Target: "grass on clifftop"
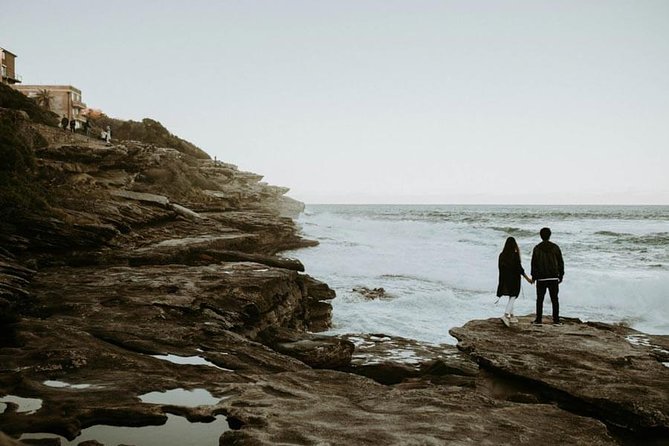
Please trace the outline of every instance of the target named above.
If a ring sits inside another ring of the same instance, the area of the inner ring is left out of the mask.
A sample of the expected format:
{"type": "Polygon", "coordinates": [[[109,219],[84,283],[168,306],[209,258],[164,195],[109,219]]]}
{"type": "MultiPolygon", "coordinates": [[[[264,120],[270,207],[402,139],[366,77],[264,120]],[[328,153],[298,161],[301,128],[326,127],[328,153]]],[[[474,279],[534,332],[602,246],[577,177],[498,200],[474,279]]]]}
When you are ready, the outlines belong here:
{"type": "Polygon", "coordinates": [[[4,84],[0,84],[0,107],[16,110],[21,110],[27,113],[33,122],[54,126],[58,126],[58,117],[56,114],[41,107],[33,100],[21,93],[4,84]]]}
{"type": "Polygon", "coordinates": [[[32,146],[34,135],[29,136],[22,133],[21,121],[26,122],[23,118],[17,119],[18,115],[14,112],[0,113],[0,168],[0,223],[11,223],[27,213],[39,212],[47,207],[44,192],[35,180],[34,168],[36,163],[32,146]]]}
{"type": "Polygon", "coordinates": [[[112,138],[116,140],[132,140],[154,145],[160,147],[167,147],[175,149],[194,158],[205,159],[210,159],[209,155],[201,149],[189,142],[180,138],[173,134],[159,122],[149,118],[145,118],[140,122],[130,120],[126,121],[112,118],[102,113],[89,115],[90,122],[96,127],[102,129],[106,129],[107,125],[111,127],[112,138]]]}
{"type": "MultiPolygon", "coordinates": [[[[36,178],[34,147],[48,144],[41,135],[32,128],[31,122],[58,127],[58,115],[41,107],[33,100],[4,84],[0,84],[0,224],[19,221],[29,213],[39,213],[48,210],[47,195],[36,178]],[[26,119],[20,112],[25,112],[30,119],[26,119]]],[[[191,143],[172,134],[158,121],[146,118],[140,122],[117,120],[98,112],[88,117],[96,129],[111,126],[113,140],[133,140],[161,147],[173,148],[193,158],[210,159],[208,154],[191,143]]],[[[152,178],[157,185],[161,183],[180,193],[193,187],[187,180],[188,172],[176,171],[156,172],[156,178],[152,178]]],[[[208,183],[200,186],[212,188],[216,186],[208,183]]],[[[206,180],[197,178],[201,183],[206,180]]]]}
{"type": "Polygon", "coordinates": [[[0,225],[17,221],[27,214],[44,211],[47,207],[45,194],[41,187],[35,180],[35,158],[33,148],[36,145],[46,144],[42,137],[30,129],[30,121],[51,126],[57,126],[57,115],[40,107],[37,103],[23,94],[3,84],[0,84],[0,225]],[[24,112],[28,115],[29,120],[22,116],[20,112],[24,112]]]}

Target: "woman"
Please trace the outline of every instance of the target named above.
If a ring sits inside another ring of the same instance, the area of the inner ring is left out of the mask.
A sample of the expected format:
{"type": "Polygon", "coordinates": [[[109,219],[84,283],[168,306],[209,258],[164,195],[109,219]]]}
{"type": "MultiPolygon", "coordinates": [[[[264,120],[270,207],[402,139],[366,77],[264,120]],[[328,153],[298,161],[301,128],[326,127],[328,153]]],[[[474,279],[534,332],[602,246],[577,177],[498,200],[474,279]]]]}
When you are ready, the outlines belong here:
{"type": "Polygon", "coordinates": [[[518,322],[513,313],[513,305],[520,292],[521,283],[519,278],[522,276],[530,283],[532,283],[532,279],[526,275],[521,264],[520,253],[516,240],[512,237],[508,237],[502,252],[500,253],[498,262],[499,272],[499,281],[497,291],[497,297],[510,296],[502,320],[506,326],[510,326],[511,322],[518,322]]]}

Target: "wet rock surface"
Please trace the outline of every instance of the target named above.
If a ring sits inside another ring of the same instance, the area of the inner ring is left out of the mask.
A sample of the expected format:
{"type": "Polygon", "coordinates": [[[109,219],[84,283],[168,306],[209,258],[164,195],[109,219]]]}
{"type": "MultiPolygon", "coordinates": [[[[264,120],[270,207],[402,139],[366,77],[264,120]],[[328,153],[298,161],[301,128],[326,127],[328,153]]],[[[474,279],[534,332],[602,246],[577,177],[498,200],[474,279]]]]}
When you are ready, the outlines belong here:
{"type": "Polygon", "coordinates": [[[380,383],[389,385],[402,383],[406,385],[425,381],[436,384],[446,384],[473,387],[479,370],[478,365],[467,355],[459,351],[454,345],[433,345],[425,344],[409,339],[388,336],[383,334],[359,334],[341,336],[355,345],[355,351],[348,371],[368,377],[380,383]]]}
{"type": "Polygon", "coordinates": [[[348,367],[354,350],[354,344],[349,341],[330,336],[322,336],[311,334],[307,334],[291,330],[279,329],[273,327],[264,331],[261,335],[264,343],[280,353],[296,358],[314,368],[323,368],[336,369],[348,367]]]}
{"type": "Polygon", "coordinates": [[[330,312],[322,309],[335,294],[325,284],[300,273],[304,268],[299,261],[274,255],[280,251],[314,244],[301,238],[293,220],[285,216],[300,208],[293,200],[281,198],[288,190],[260,183],[261,176],[239,171],[233,166],[188,157],[176,151],[127,141],[109,146],[80,136],[64,143],[60,137],[49,146],[35,148],[42,187],[52,196],[50,213],[25,215],[22,221],[1,222],[0,257],[0,402],[0,430],[13,437],[32,432],[53,433],[71,440],[89,426],[104,424],[131,426],[163,424],[172,413],[193,421],[209,421],[227,411],[218,404],[186,408],[178,398],[169,404],[146,404],[141,395],[178,389],[209,391],[218,402],[225,399],[230,383],[254,382],[255,376],[310,368],[304,363],[257,342],[258,333],[271,327],[284,327],[304,334],[307,328],[328,327],[330,312]],[[20,402],[39,401],[36,409],[22,410],[20,402]]]}
{"type": "Polygon", "coordinates": [[[388,298],[390,297],[386,292],[384,288],[380,287],[371,289],[367,287],[357,287],[352,289],[352,293],[353,292],[369,300],[388,298]]]}
{"type": "MultiPolygon", "coordinates": [[[[378,445],[504,444],[587,445],[620,444],[636,435],[655,441],[666,431],[668,338],[648,336],[619,327],[571,322],[562,327],[504,329],[499,320],[475,321],[453,331],[460,346],[426,345],[411,340],[371,334],[330,337],[312,334],[330,327],[333,293],[328,285],[303,273],[302,263],[276,255],[282,251],[314,244],[301,238],[291,218],[303,205],[284,196],[287,189],[264,184],[259,175],[243,172],[230,164],[191,158],[174,150],[127,141],[108,146],[80,136],[65,139],[51,129],[43,136],[52,144],[36,148],[41,185],[52,198],[51,214],[24,215],[24,221],[0,221],[0,445],[15,445],[20,437],[28,444],[141,444],[145,440],[117,441],[103,434],[118,425],[186,429],[213,431],[214,436],[200,444],[259,445],[378,445]],[[621,426],[630,437],[622,435],[612,427],[621,426]]],[[[184,444],[191,440],[168,439],[159,444],[184,444]]]]}

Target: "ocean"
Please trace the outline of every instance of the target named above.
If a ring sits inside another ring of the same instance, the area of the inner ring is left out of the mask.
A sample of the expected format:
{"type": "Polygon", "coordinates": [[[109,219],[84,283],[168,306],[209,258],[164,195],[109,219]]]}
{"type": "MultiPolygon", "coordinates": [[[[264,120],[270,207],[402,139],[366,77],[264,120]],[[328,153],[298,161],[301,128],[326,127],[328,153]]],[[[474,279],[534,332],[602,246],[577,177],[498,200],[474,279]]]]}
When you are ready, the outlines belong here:
{"type": "MultiPolygon", "coordinates": [[[[338,293],[333,302],[333,334],[352,333],[380,333],[414,339],[429,343],[456,343],[447,331],[470,320],[501,316],[507,300],[505,296],[496,304],[497,259],[507,237],[514,236],[520,246],[522,263],[529,276],[532,247],[540,242],[539,230],[546,225],[553,233],[551,240],[561,247],[565,263],[565,276],[560,288],[561,316],[612,323],[623,323],[650,334],[669,334],[669,206],[594,206],[412,205],[308,205],[298,220],[304,236],[321,242],[318,246],[285,253],[302,261],[310,275],[328,283],[338,293]],[[369,301],[352,289],[359,287],[384,288],[388,297],[369,301]]],[[[535,288],[523,280],[522,290],[515,307],[515,315],[533,314],[535,310],[535,288]]],[[[546,295],[544,317],[551,314],[550,299],[546,295]]]]}

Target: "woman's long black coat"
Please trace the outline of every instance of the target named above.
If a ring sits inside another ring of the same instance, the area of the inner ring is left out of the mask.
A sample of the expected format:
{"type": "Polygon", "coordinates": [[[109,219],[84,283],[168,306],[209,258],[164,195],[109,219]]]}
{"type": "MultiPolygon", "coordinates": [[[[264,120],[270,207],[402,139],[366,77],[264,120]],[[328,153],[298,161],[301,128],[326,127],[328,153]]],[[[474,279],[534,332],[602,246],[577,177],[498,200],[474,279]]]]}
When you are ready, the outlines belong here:
{"type": "Polygon", "coordinates": [[[520,256],[516,253],[511,256],[503,256],[500,254],[498,262],[499,272],[499,278],[497,292],[497,297],[506,296],[518,297],[520,292],[521,282],[521,277],[524,273],[524,270],[521,265],[520,256]]]}

